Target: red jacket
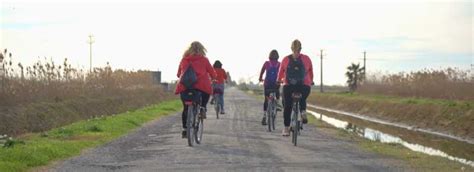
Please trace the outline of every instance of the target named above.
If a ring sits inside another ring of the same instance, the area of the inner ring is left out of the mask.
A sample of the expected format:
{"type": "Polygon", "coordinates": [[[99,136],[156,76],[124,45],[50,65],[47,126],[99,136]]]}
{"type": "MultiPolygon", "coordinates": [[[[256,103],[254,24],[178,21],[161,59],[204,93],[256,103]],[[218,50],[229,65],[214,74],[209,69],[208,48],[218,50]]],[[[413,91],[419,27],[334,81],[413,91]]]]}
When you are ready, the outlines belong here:
{"type": "Polygon", "coordinates": [[[216,84],[224,84],[225,80],[227,80],[227,75],[225,70],[221,68],[214,68],[215,71],[217,75],[216,84]]]}
{"type": "MultiPolygon", "coordinates": [[[[196,73],[197,77],[197,81],[193,86],[194,88],[209,94],[213,94],[212,93],[211,81],[210,78],[216,79],[216,74],[208,59],[206,57],[202,56],[195,55],[191,55],[183,58],[180,63],[177,74],[177,75],[179,79],[182,75],[191,61],[192,65],[192,66],[196,73]]],[[[178,94],[186,90],[186,89],[183,84],[182,84],[178,82],[178,84],[176,88],[175,94],[178,94]]]]}
{"type": "MultiPolygon", "coordinates": [[[[304,84],[308,86],[311,86],[313,82],[313,71],[312,62],[310,58],[306,55],[302,54],[300,54],[299,59],[300,57],[302,61],[304,66],[305,66],[306,76],[305,74],[304,84]]],[[[286,78],[286,72],[289,62],[289,58],[293,58],[289,55],[284,58],[281,63],[278,75],[278,81],[284,81],[282,82],[286,85],[288,84],[286,78]]]]}

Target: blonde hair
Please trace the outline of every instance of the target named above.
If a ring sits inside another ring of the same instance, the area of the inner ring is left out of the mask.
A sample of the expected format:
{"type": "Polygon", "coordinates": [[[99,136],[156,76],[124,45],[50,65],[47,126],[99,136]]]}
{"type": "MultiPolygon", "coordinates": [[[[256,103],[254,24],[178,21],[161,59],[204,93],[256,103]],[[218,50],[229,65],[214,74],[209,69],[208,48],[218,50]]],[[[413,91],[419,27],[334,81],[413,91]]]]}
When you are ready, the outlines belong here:
{"type": "Polygon", "coordinates": [[[301,46],[301,42],[297,39],[295,39],[292,43],[291,48],[293,52],[295,52],[300,53],[302,48],[301,46]]]}
{"type": "Polygon", "coordinates": [[[207,51],[205,47],[199,42],[197,41],[193,41],[195,42],[192,42],[188,49],[187,49],[183,55],[183,57],[185,57],[191,55],[196,55],[205,56],[207,51]]]}

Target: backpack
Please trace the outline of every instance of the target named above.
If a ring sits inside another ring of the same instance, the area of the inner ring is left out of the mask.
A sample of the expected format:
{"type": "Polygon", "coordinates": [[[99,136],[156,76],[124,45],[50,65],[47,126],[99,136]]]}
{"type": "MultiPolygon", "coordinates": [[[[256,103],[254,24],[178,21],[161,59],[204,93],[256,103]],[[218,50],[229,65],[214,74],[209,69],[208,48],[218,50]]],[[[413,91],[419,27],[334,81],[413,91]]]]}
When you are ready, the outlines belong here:
{"type": "Polygon", "coordinates": [[[191,61],[185,71],[180,78],[180,83],[184,85],[186,89],[193,89],[193,85],[197,82],[197,75],[195,71],[192,67],[192,64],[191,61]]]}
{"type": "Polygon", "coordinates": [[[273,66],[271,62],[268,62],[268,64],[266,68],[266,74],[265,81],[265,85],[276,85],[277,78],[280,64],[278,63],[274,65],[273,66]]]}
{"type": "Polygon", "coordinates": [[[301,57],[295,59],[290,56],[288,56],[289,62],[286,72],[286,79],[288,84],[291,85],[303,85],[306,73],[304,64],[303,63],[301,57]]]}

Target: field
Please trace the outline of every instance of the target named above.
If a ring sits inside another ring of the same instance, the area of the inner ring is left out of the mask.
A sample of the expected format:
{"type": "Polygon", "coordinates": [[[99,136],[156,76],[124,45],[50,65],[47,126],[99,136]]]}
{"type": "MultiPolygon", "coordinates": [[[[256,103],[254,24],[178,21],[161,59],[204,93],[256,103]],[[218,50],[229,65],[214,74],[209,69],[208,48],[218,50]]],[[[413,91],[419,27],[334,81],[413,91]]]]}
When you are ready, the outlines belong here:
{"type": "Polygon", "coordinates": [[[172,98],[171,94],[164,91],[160,85],[155,84],[150,71],[136,71],[114,70],[108,63],[105,67],[95,68],[89,72],[79,69],[73,68],[66,58],[60,65],[51,60],[40,58],[32,66],[25,66],[15,60],[14,56],[5,49],[0,55],[0,134],[17,135],[28,132],[40,132],[71,123],[78,120],[87,119],[105,115],[110,115],[131,110],[172,98]]]}
{"type": "Polygon", "coordinates": [[[430,98],[435,99],[460,100],[474,100],[474,71],[457,69],[455,68],[446,68],[448,69],[441,70],[427,69],[408,73],[388,74],[384,75],[376,74],[369,74],[357,90],[358,93],[365,94],[369,94],[388,95],[404,97],[430,98]]]}

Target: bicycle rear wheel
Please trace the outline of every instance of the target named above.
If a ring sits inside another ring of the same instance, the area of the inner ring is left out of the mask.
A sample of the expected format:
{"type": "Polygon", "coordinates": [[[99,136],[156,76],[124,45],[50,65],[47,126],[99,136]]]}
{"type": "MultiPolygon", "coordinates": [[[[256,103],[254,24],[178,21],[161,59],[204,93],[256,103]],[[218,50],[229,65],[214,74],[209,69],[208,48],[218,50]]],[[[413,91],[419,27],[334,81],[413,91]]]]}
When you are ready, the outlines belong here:
{"type": "Polygon", "coordinates": [[[273,112],[271,116],[272,118],[272,124],[271,122],[273,130],[275,130],[275,121],[277,114],[277,108],[275,103],[273,103],[273,107],[272,112],[273,112]]]}
{"type": "Polygon", "coordinates": [[[272,117],[271,113],[272,113],[270,109],[272,108],[270,107],[268,107],[266,114],[267,124],[268,128],[268,132],[271,132],[272,130],[272,125],[271,127],[272,123],[272,119],[271,115],[272,117]]]}
{"type": "Polygon", "coordinates": [[[202,141],[203,129],[204,125],[203,121],[204,121],[201,117],[197,119],[195,129],[195,139],[197,140],[195,140],[197,144],[200,144],[202,141]]]}
{"type": "Polygon", "coordinates": [[[299,109],[297,108],[299,108],[296,104],[296,108],[294,108],[292,122],[293,126],[292,127],[292,144],[293,142],[294,146],[297,146],[297,139],[300,126],[299,123],[298,119],[299,113],[299,109]]]}
{"type": "Polygon", "coordinates": [[[186,132],[188,143],[189,146],[193,146],[194,142],[194,136],[193,138],[194,132],[194,123],[195,111],[195,107],[194,105],[192,106],[188,106],[187,116],[186,131],[186,132]]]}

